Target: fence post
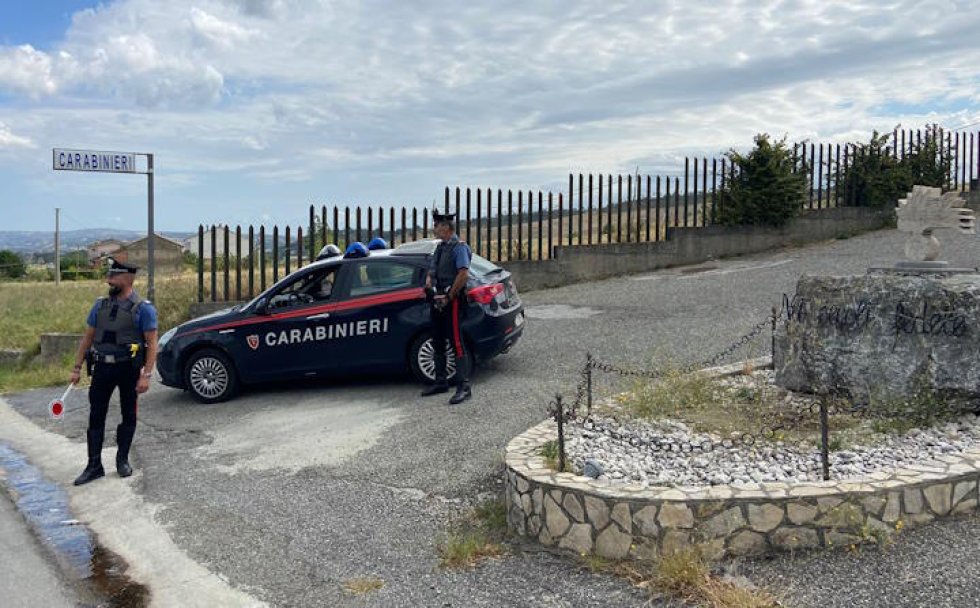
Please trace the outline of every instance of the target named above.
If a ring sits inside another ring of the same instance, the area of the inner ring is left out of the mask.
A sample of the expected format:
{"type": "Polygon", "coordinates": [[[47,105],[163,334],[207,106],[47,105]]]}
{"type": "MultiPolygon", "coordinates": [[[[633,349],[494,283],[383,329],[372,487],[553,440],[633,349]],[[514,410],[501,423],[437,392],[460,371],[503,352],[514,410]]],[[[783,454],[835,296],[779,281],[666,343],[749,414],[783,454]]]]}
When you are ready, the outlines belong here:
{"type": "Polygon", "coordinates": [[[558,245],[561,246],[563,237],[563,193],[559,192],[558,199],[558,215],[557,213],[558,221],[557,231],[558,241],[558,245]]]}
{"type": "Polygon", "coordinates": [[[543,257],[543,194],[539,189],[538,194],[538,261],[542,261],[543,257]]]}
{"type": "Polygon", "coordinates": [[[707,188],[708,186],[707,177],[708,171],[707,158],[702,158],[702,227],[708,223],[709,213],[707,209],[708,201],[708,192],[707,188]]]}
{"type": "Polygon", "coordinates": [[[772,326],[771,341],[771,356],[772,364],[775,365],[775,349],[776,335],[778,314],[777,309],[774,305],[771,309],[771,322],[772,326]]]}
{"type": "Polygon", "coordinates": [[[587,242],[590,246],[592,243],[593,221],[593,174],[590,173],[588,179],[588,235],[587,242]]]}
{"type": "Polygon", "coordinates": [[[622,222],[623,200],[623,183],[622,176],[621,174],[617,176],[617,210],[616,214],[617,234],[617,243],[622,243],[622,222]]]}
{"type": "Polygon", "coordinates": [[[311,262],[315,260],[316,255],[315,246],[315,234],[316,236],[315,227],[315,206],[311,203],[309,210],[309,227],[307,232],[309,240],[309,256],[308,258],[311,262]]]}
{"type": "Polygon", "coordinates": [[[252,299],[254,296],[254,227],[249,224],[248,233],[249,242],[248,247],[248,256],[249,260],[248,275],[248,299],[252,299]]]}
{"type": "Polygon", "coordinates": [[[279,251],[278,247],[279,241],[279,237],[278,226],[274,226],[273,229],[272,239],[273,239],[272,247],[273,279],[273,283],[277,283],[279,276],[278,277],[279,270],[279,251]]]}
{"type": "Polygon", "coordinates": [[[829,466],[829,420],[827,402],[826,397],[821,397],[820,402],[821,445],[822,478],[826,481],[830,479],[829,466]]]}
{"type": "Polygon", "coordinates": [[[604,176],[600,173],[598,176],[598,184],[597,191],[598,195],[597,199],[596,226],[598,234],[597,235],[597,243],[602,244],[603,228],[602,229],[603,221],[603,208],[604,176]]]}
{"type": "Polygon", "coordinates": [[[298,225],[296,234],[297,254],[297,264],[296,268],[298,269],[302,268],[303,264],[303,236],[302,227],[298,225]]]}
{"type": "Polygon", "coordinates": [[[198,237],[198,258],[197,262],[198,278],[198,302],[200,303],[204,301],[204,229],[203,224],[199,224],[198,237]]]}
{"type": "Polygon", "coordinates": [[[241,301],[242,297],[241,296],[242,291],[241,286],[242,278],[241,273],[242,269],[241,262],[241,226],[237,224],[236,229],[236,301],[241,301]]]}
{"type": "Polygon", "coordinates": [[[260,291],[265,291],[266,287],[266,246],[265,229],[264,225],[261,225],[259,230],[260,252],[259,250],[260,262],[260,291]]]}
{"type": "Polygon", "coordinates": [[[553,202],[553,192],[548,192],[548,227],[547,236],[548,258],[551,259],[554,257],[553,252],[553,235],[552,224],[553,202]]]}
{"type": "Polygon", "coordinates": [[[217,229],[215,225],[212,225],[210,230],[211,234],[211,262],[210,267],[211,299],[212,303],[217,301],[217,270],[215,265],[217,262],[217,229]]]}
{"type": "Polygon", "coordinates": [[[230,233],[229,226],[225,224],[223,232],[223,258],[224,262],[223,275],[223,301],[229,301],[229,274],[230,258],[229,247],[230,233]]]}
{"type": "Polygon", "coordinates": [[[485,244],[486,250],[486,257],[488,260],[492,260],[492,231],[493,227],[492,216],[492,206],[493,192],[491,188],[487,188],[486,209],[486,227],[487,231],[485,244]]]}
{"type": "Polygon", "coordinates": [[[285,229],[285,239],[284,243],[285,259],[285,275],[289,275],[291,271],[291,227],[287,225],[285,229]]]}
{"type": "Polygon", "coordinates": [[[631,174],[627,176],[627,192],[628,190],[626,206],[626,241],[631,243],[632,225],[632,218],[631,214],[632,212],[633,190],[633,175],[631,174]]]}
{"type": "Polygon", "coordinates": [[[692,179],[693,188],[692,197],[693,201],[692,210],[692,218],[693,226],[697,228],[698,220],[698,184],[699,174],[698,159],[695,157],[693,164],[693,181],[692,179]]]}
{"type": "Polygon", "coordinates": [[[517,259],[519,260],[523,259],[523,190],[518,190],[518,203],[517,226],[517,259]]]}

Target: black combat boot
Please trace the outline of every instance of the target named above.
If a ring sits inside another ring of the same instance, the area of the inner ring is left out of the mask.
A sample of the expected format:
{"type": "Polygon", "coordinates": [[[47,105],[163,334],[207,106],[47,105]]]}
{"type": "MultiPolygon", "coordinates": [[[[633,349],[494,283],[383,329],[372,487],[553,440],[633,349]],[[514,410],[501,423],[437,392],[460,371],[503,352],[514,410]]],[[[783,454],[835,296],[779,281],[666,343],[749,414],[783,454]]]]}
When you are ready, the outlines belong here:
{"type": "Polygon", "coordinates": [[[87,433],[88,463],[85,469],[74,481],[74,485],[78,486],[88,483],[104,476],[105,474],[101,461],[101,453],[104,431],[89,429],[87,433]]]}
{"type": "Polygon", "coordinates": [[[117,445],[116,466],[118,475],[124,478],[132,475],[133,471],[128,459],[130,448],[135,434],[136,428],[135,424],[131,425],[120,424],[117,428],[117,445]]]}
{"type": "Polygon", "coordinates": [[[471,398],[472,394],[470,386],[467,384],[459,384],[454,394],[450,399],[449,404],[454,405],[459,404],[471,398]]]}

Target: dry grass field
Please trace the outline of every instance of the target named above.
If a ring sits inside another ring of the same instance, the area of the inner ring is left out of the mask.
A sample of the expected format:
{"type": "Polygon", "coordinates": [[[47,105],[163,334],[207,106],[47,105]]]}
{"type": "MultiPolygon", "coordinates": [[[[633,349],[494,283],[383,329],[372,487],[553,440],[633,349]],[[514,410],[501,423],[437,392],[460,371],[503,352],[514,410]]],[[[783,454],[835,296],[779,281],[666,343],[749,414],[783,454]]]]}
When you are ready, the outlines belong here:
{"type": "MultiPolygon", "coordinates": [[[[70,356],[59,362],[40,363],[32,357],[40,352],[39,334],[52,332],[79,333],[84,332],[86,316],[96,297],[107,292],[104,281],[91,280],[87,281],[64,281],[57,286],[52,282],[0,282],[0,349],[17,349],[26,351],[27,356],[17,364],[0,366],[0,393],[56,384],[67,383],[71,365],[70,356]]],[[[156,297],[154,302],[159,314],[159,327],[162,332],[188,319],[190,304],[197,299],[197,277],[195,273],[186,273],[178,276],[159,277],[156,282],[156,297]]],[[[137,282],[137,292],[146,295],[146,279],[142,276],[137,282]]]]}

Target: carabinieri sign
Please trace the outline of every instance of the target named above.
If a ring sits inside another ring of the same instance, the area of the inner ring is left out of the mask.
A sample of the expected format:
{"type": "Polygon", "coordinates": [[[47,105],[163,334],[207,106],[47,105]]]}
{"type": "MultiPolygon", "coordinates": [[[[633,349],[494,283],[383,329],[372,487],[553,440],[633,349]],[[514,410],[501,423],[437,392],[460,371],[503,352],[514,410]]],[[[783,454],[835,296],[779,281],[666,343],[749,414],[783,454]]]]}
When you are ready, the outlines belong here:
{"type": "Polygon", "coordinates": [[[147,273],[148,277],[147,296],[151,301],[155,296],[154,225],[154,176],[153,153],[111,152],[52,148],[53,170],[89,172],[143,174],[147,175],[147,215],[148,219],[147,240],[147,273]],[[137,170],[136,156],[146,156],[146,170],[137,170]]]}
{"type": "Polygon", "coordinates": [[[136,173],[136,153],[75,150],[53,148],[53,169],[91,172],[136,173]]]}

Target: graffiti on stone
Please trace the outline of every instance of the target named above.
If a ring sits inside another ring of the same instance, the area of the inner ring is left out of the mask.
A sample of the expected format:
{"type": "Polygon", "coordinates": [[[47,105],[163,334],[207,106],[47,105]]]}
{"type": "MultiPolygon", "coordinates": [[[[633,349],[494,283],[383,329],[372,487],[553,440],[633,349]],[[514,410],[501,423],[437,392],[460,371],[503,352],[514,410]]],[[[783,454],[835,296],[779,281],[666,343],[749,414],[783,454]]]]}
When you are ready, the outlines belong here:
{"type": "Polygon", "coordinates": [[[917,334],[931,336],[962,337],[966,335],[968,331],[966,318],[963,314],[939,308],[927,301],[922,303],[921,307],[910,306],[901,302],[896,304],[891,330],[893,335],[908,334],[917,334]]]}
{"type": "MultiPolygon", "coordinates": [[[[818,327],[831,326],[841,333],[857,333],[865,330],[874,320],[872,303],[866,299],[862,299],[846,304],[838,304],[822,305],[816,311],[815,322],[818,327]]],[[[794,295],[791,300],[784,292],[783,297],[783,312],[786,324],[795,323],[805,323],[812,315],[811,311],[812,305],[807,299],[794,295]]]]}
{"type": "Polygon", "coordinates": [[[969,330],[966,316],[925,300],[919,305],[898,302],[889,317],[882,324],[875,314],[876,306],[869,299],[859,299],[846,304],[827,304],[819,306],[814,315],[811,301],[798,295],[791,296],[783,293],[782,316],[785,324],[806,324],[811,318],[817,327],[831,327],[841,333],[852,334],[864,332],[875,325],[886,328],[889,334],[894,336],[915,334],[927,336],[955,338],[966,336],[969,330]]]}

